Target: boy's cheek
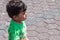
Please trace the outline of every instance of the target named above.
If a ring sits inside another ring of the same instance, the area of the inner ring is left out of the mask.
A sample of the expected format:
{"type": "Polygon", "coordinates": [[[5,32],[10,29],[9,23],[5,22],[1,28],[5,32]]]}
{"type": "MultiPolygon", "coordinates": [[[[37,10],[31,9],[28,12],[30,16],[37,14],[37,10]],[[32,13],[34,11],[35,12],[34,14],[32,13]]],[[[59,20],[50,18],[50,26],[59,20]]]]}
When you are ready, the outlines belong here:
{"type": "Polygon", "coordinates": [[[27,17],[28,16],[24,16],[25,20],[27,17]]]}
{"type": "Polygon", "coordinates": [[[25,20],[28,18],[25,16],[25,15],[18,18],[20,19],[18,20],[22,20],[20,21],[25,20]]]}
{"type": "Polygon", "coordinates": [[[27,17],[28,16],[24,16],[25,20],[27,17]]]}

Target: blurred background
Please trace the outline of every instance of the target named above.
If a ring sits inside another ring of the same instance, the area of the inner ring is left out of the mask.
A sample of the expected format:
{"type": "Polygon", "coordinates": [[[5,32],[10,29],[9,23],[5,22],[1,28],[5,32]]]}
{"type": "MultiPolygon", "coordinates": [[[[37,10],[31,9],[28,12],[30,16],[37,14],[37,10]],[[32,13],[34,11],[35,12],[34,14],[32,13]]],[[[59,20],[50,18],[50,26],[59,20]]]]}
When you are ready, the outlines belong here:
{"type": "MultiPolygon", "coordinates": [[[[29,39],[30,40],[60,40],[60,0],[21,0],[25,2],[26,5],[27,3],[28,8],[26,12],[28,16],[26,21],[27,27],[27,33],[28,31],[27,35],[29,39]]],[[[8,40],[8,32],[7,31],[10,20],[11,20],[7,14],[6,9],[6,4],[7,4],[9,0],[0,0],[0,40],[8,40]]]]}

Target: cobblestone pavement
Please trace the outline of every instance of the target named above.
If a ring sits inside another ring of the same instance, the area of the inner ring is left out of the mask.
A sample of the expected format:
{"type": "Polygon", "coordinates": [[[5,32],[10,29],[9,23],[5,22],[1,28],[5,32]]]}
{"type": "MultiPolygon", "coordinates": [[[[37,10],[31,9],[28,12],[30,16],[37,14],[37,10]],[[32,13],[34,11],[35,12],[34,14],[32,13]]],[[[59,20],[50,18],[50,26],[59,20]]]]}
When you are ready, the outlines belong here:
{"type": "MultiPolygon", "coordinates": [[[[60,40],[60,0],[22,0],[27,4],[28,8],[26,14],[27,12],[28,16],[26,22],[27,26],[27,30],[28,34],[27,33],[29,40],[60,40]]],[[[0,40],[8,40],[8,32],[7,31],[10,20],[10,19],[7,14],[5,10],[6,9],[5,6],[8,1],[9,0],[0,0],[0,40]]]]}

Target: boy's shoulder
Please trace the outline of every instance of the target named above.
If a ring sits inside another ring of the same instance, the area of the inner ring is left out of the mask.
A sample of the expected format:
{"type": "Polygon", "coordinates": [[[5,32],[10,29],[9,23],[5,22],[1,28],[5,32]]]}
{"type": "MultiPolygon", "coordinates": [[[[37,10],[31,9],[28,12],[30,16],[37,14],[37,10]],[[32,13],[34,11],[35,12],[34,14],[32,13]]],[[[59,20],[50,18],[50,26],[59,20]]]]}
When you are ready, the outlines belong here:
{"type": "Polygon", "coordinates": [[[22,24],[26,22],[24,21],[23,21],[20,23],[18,23],[12,19],[11,18],[10,24],[22,24]]]}
{"type": "Polygon", "coordinates": [[[12,20],[10,22],[10,26],[14,26],[15,27],[20,26],[18,27],[26,26],[25,21],[20,22],[22,23],[17,23],[16,21],[12,20]]]}
{"type": "Polygon", "coordinates": [[[19,30],[26,27],[25,21],[21,21],[23,22],[19,24],[17,23],[13,20],[11,20],[10,23],[8,30],[12,31],[10,30],[14,31],[12,30],[19,30]]]}

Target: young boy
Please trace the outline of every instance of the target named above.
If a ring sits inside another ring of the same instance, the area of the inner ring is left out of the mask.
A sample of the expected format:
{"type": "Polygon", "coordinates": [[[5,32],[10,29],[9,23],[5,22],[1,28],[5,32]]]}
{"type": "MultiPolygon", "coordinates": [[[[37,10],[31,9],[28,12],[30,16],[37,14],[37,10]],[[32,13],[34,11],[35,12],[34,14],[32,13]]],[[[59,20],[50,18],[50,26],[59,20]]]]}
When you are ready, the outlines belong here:
{"type": "Polygon", "coordinates": [[[8,14],[11,19],[9,28],[8,29],[8,40],[28,40],[26,34],[26,27],[25,20],[27,16],[25,12],[26,12],[27,6],[23,3],[25,2],[19,1],[8,1],[10,2],[6,5],[6,9],[8,14]]]}

